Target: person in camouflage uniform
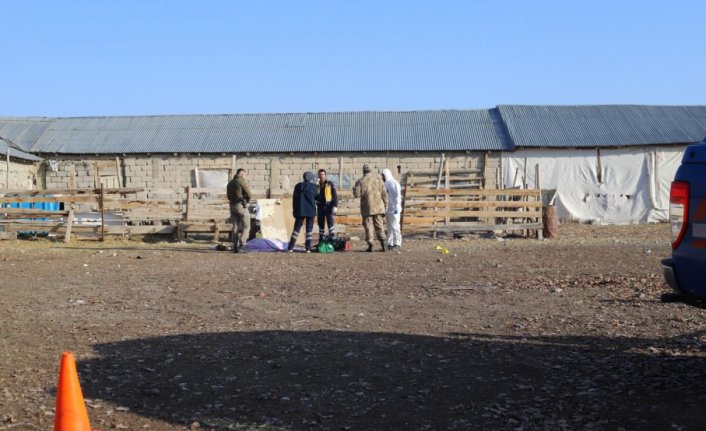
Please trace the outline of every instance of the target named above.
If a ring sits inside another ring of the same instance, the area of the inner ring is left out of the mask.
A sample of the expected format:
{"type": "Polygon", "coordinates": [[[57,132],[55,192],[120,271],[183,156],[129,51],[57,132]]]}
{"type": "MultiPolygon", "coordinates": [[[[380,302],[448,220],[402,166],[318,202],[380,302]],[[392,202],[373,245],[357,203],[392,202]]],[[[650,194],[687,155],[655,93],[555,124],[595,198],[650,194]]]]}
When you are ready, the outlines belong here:
{"type": "Polygon", "coordinates": [[[237,253],[245,252],[245,243],[247,242],[250,232],[250,214],[248,210],[248,204],[251,198],[251,194],[245,177],[248,172],[243,168],[237,170],[236,176],[227,184],[227,195],[230,205],[230,212],[233,225],[233,229],[231,234],[233,243],[233,251],[237,253]]]}
{"type": "Polygon", "coordinates": [[[361,214],[365,230],[366,240],[368,244],[367,252],[372,252],[374,245],[373,239],[374,233],[381,245],[381,251],[386,251],[386,237],[384,227],[384,219],[387,203],[387,194],[385,185],[380,176],[372,173],[369,165],[364,165],[363,170],[364,176],[356,182],[353,190],[355,198],[360,198],[361,214]]]}

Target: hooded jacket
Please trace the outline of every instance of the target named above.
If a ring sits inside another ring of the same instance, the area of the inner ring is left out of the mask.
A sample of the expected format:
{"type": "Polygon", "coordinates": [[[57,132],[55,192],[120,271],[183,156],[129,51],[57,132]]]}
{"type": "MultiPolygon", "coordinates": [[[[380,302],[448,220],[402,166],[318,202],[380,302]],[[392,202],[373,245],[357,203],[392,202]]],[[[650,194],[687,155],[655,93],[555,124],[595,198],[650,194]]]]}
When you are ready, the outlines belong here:
{"type": "Polygon", "coordinates": [[[378,174],[369,173],[365,174],[362,178],[357,181],[353,190],[355,198],[360,198],[361,215],[365,217],[373,215],[381,215],[385,213],[387,204],[387,194],[384,183],[378,174]]]}
{"type": "Polygon", "coordinates": [[[385,168],[382,173],[385,178],[385,185],[386,191],[388,195],[386,213],[391,214],[396,213],[400,213],[402,208],[401,201],[401,187],[399,182],[395,180],[390,170],[385,168]]]}
{"type": "Polygon", "coordinates": [[[318,191],[314,181],[314,173],[306,171],[303,176],[303,181],[296,185],[293,192],[293,215],[295,218],[304,217],[314,217],[316,214],[316,199],[318,191]]]}

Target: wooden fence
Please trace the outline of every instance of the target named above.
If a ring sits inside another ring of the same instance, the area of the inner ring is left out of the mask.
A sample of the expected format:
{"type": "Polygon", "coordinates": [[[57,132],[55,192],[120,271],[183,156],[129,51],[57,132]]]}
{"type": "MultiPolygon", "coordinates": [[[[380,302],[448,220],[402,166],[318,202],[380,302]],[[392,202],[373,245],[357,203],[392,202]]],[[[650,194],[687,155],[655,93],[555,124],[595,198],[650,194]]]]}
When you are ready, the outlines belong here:
{"type": "MultiPolygon", "coordinates": [[[[224,190],[187,187],[181,190],[147,190],[136,188],[102,188],[0,191],[0,226],[5,233],[20,232],[44,232],[63,237],[68,242],[73,235],[83,238],[103,239],[108,235],[124,235],[173,234],[177,239],[193,233],[213,235],[214,241],[232,229],[228,202],[224,190]],[[15,204],[26,206],[35,203],[59,203],[59,209],[55,211],[22,207],[6,207],[15,204]],[[111,221],[109,215],[118,214],[116,221],[111,221]]],[[[422,185],[411,187],[414,182],[404,180],[402,227],[404,232],[457,232],[499,230],[516,230],[537,231],[541,237],[541,194],[539,190],[498,189],[481,189],[466,177],[454,188],[430,188],[422,185]]],[[[350,190],[339,190],[339,209],[335,223],[352,228],[360,228],[359,200],[354,199],[350,190]]]]}
{"type": "Polygon", "coordinates": [[[179,238],[191,233],[212,234],[216,240],[221,233],[227,233],[232,229],[228,201],[223,190],[187,187],[182,190],[148,190],[136,188],[110,188],[0,191],[0,206],[23,205],[38,203],[58,203],[61,207],[57,211],[29,208],[0,208],[0,224],[6,232],[46,232],[64,237],[67,243],[73,235],[81,237],[103,239],[108,235],[129,235],[172,234],[179,238]],[[112,223],[106,215],[117,214],[119,219],[112,223]],[[81,214],[90,214],[90,217],[78,218],[81,214]]]}
{"type": "Polygon", "coordinates": [[[541,238],[542,226],[542,210],[541,191],[532,189],[445,189],[413,188],[407,187],[404,194],[404,206],[402,214],[402,226],[405,231],[457,232],[488,231],[521,231],[536,232],[536,237],[541,238]]]}

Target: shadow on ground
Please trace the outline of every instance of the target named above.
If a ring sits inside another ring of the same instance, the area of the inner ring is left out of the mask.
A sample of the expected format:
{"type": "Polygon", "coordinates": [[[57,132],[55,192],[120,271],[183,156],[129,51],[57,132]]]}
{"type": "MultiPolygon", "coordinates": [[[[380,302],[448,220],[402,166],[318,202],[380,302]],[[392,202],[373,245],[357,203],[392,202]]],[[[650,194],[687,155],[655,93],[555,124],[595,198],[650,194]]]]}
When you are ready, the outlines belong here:
{"type": "Polygon", "coordinates": [[[220,430],[239,429],[276,429],[299,430],[322,429],[608,429],[699,429],[706,421],[706,411],[701,408],[706,398],[706,359],[702,334],[687,334],[676,339],[645,339],[598,337],[508,337],[473,334],[451,334],[447,338],[383,333],[263,331],[184,335],[132,340],[95,346],[98,358],[78,363],[85,396],[128,408],[141,415],[183,425],[198,421],[202,426],[220,430]]]}

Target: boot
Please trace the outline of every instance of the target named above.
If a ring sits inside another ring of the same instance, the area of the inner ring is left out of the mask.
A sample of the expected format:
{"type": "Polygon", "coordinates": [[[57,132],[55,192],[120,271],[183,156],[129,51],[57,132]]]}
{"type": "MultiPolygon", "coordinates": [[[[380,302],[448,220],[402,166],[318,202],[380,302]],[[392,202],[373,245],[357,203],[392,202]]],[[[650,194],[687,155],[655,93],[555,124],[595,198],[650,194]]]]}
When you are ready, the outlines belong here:
{"type": "Polygon", "coordinates": [[[372,252],[374,251],[373,248],[373,244],[371,243],[370,242],[366,251],[368,252],[372,252]]]}
{"type": "Polygon", "coordinates": [[[381,248],[381,252],[385,252],[387,250],[386,241],[384,240],[380,240],[381,248]]]}
{"type": "Polygon", "coordinates": [[[239,252],[240,244],[240,239],[236,237],[236,238],[233,242],[233,251],[234,253],[238,253],[239,252]]]}

